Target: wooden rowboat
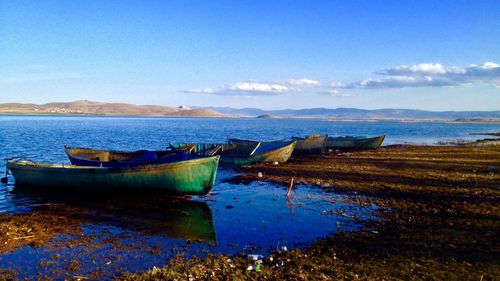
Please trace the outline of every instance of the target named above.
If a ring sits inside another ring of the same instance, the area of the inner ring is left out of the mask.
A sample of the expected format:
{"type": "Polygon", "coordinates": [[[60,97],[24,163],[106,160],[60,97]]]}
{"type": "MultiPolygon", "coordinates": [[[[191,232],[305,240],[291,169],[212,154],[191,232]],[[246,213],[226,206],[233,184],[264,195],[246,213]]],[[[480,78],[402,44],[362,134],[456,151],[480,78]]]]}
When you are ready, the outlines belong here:
{"type": "Polygon", "coordinates": [[[269,142],[270,143],[253,142],[234,144],[180,144],[175,147],[182,148],[188,145],[194,146],[193,153],[200,155],[220,155],[221,157],[220,162],[227,165],[240,166],[263,162],[286,162],[290,157],[294,149],[296,142],[292,141],[293,142],[275,142],[277,143],[269,142]]]}
{"type": "Polygon", "coordinates": [[[382,143],[385,137],[385,135],[369,138],[365,136],[351,137],[353,136],[340,137],[332,138],[334,137],[329,137],[325,146],[330,149],[337,149],[354,150],[373,149],[377,149],[382,143]]]}
{"type": "Polygon", "coordinates": [[[70,161],[73,165],[84,166],[111,167],[131,167],[143,165],[168,163],[186,160],[189,158],[189,150],[183,150],[171,149],[160,151],[155,151],[143,150],[127,152],[128,151],[112,151],[96,149],[85,148],[65,147],[65,151],[68,156],[70,161]]]}
{"type": "Polygon", "coordinates": [[[22,159],[14,159],[7,161],[7,167],[14,177],[17,186],[28,186],[40,188],[57,189],[67,191],[89,189],[138,190],[160,190],[175,195],[207,195],[211,190],[215,181],[219,160],[219,156],[213,157],[197,157],[190,160],[161,164],[119,168],[101,167],[92,167],[68,165],[37,163],[22,159]]]}
{"type": "Polygon", "coordinates": [[[319,154],[324,153],[326,145],[326,141],[328,137],[327,135],[318,135],[314,134],[305,138],[299,137],[292,137],[292,140],[298,141],[292,154],[302,155],[319,154]]]}

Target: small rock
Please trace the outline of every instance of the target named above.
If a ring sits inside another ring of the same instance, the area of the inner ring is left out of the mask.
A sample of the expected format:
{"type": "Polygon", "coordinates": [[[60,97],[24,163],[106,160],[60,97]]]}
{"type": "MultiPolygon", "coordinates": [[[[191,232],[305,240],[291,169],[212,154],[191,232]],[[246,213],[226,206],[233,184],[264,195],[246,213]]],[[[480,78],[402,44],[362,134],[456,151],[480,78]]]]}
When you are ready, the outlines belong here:
{"type": "Polygon", "coordinates": [[[264,177],[262,176],[264,175],[260,172],[258,172],[257,176],[260,178],[264,177]]]}

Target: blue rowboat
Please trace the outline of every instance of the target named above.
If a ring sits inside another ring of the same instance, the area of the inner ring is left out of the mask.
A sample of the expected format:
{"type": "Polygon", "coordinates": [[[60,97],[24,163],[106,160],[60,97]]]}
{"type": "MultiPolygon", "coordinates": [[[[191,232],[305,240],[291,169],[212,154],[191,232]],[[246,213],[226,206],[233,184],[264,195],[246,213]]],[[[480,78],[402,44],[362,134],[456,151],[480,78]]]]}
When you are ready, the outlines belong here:
{"type": "Polygon", "coordinates": [[[190,158],[189,150],[173,149],[172,148],[162,151],[151,151],[147,150],[131,151],[113,151],[85,148],[65,147],[65,151],[68,156],[70,161],[73,165],[82,166],[105,167],[111,167],[115,168],[126,167],[132,167],[144,165],[148,165],[169,163],[187,160],[190,158]]]}

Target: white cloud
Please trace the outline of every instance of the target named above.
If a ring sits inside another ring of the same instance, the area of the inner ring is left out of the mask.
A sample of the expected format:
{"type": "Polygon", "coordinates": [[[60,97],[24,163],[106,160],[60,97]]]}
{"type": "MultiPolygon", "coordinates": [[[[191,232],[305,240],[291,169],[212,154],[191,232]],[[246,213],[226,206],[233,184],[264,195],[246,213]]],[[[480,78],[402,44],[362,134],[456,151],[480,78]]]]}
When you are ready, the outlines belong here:
{"type": "Polygon", "coordinates": [[[373,79],[366,79],[359,82],[351,83],[343,88],[362,88],[367,89],[390,88],[418,87],[430,87],[453,86],[457,86],[463,84],[458,82],[445,79],[437,78],[430,76],[413,77],[411,76],[392,76],[388,77],[373,79]]]}
{"type": "Polygon", "coordinates": [[[465,71],[462,73],[459,74],[461,75],[469,78],[486,79],[492,78],[495,79],[500,79],[500,65],[492,62],[486,62],[481,65],[471,65],[463,69],[465,71]]]}
{"type": "Polygon", "coordinates": [[[211,88],[205,88],[201,89],[194,89],[182,91],[182,92],[187,93],[214,93],[214,90],[211,88]]]}
{"type": "Polygon", "coordinates": [[[353,95],[346,93],[342,92],[341,93],[339,89],[331,88],[330,88],[318,92],[318,94],[331,96],[334,97],[350,97],[353,95]]]}
{"type": "Polygon", "coordinates": [[[423,63],[421,64],[412,65],[408,66],[408,65],[397,66],[393,68],[379,70],[379,71],[375,72],[376,74],[396,76],[409,75],[417,74],[424,75],[445,74],[447,71],[443,65],[436,63],[437,64],[427,63],[423,63]]]}
{"type": "Polygon", "coordinates": [[[492,62],[486,62],[480,65],[470,65],[466,67],[458,67],[454,66],[447,68],[440,64],[434,64],[428,63],[412,65],[404,65],[377,71],[374,73],[384,77],[378,78],[370,78],[351,83],[331,85],[333,88],[342,89],[374,89],[395,88],[418,87],[435,87],[458,86],[468,86],[477,83],[487,83],[495,86],[500,85],[500,65],[492,62]]]}
{"type": "Polygon", "coordinates": [[[302,79],[292,79],[287,82],[291,85],[298,86],[316,86],[321,84],[318,81],[310,79],[304,78],[302,79]]]}
{"type": "Polygon", "coordinates": [[[291,79],[287,81],[267,83],[268,82],[239,82],[215,88],[208,88],[183,91],[189,93],[200,93],[230,96],[263,96],[304,93],[306,94],[313,93],[327,95],[337,97],[346,97],[351,95],[344,92],[353,89],[387,89],[404,88],[427,87],[448,87],[469,86],[478,83],[484,83],[492,85],[496,87],[500,87],[500,65],[493,62],[486,62],[477,66],[473,64],[463,67],[452,66],[448,67],[438,63],[426,63],[410,65],[403,65],[384,69],[374,72],[377,76],[348,83],[339,81],[332,82],[328,85],[325,85],[316,80],[307,78],[295,79],[291,79]]]}
{"type": "Polygon", "coordinates": [[[189,93],[203,93],[228,96],[263,96],[287,94],[303,92],[310,88],[317,88],[321,85],[318,81],[306,78],[300,79],[291,79],[287,81],[279,82],[259,82],[253,81],[239,82],[227,85],[220,86],[214,89],[210,88],[186,90],[180,92],[189,93]]]}
{"type": "Polygon", "coordinates": [[[252,92],[256,92],[277,93],[281,93],[288,92],[288,88],[286,86],[274,83],[269,83],[249,82],[241,82],[230,85],[227,89],[231,91],[252,92]]]}
{"type": "Polygon", "coordinates": [[[198,89],[186,90],[181,92],[187,93],[191,93],[210,94],[228,96],[262,96],[277,95],[284,94],[290,92],[290,89],[286,86],[282,84],[276,83],[250,82],[237,82],[237,83],[221,86],[215,89],[210,88],[198,89]]]}

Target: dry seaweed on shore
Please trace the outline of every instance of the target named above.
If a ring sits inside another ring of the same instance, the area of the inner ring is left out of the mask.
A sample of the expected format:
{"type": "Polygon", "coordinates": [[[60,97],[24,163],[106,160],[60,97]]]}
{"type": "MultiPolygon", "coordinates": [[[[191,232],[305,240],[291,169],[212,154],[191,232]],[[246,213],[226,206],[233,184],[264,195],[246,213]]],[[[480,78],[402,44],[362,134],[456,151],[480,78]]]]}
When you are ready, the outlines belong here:
{"type": "Polygon", "coordinates": [[[371,196],[380,207],[378,213],[382,220],[369,222],[363,230],[350,233],[340,233],[317,242],[303,250],[295,250],[273,254],[273,260],[283,261],[283,267],[264,261],[261,271],[247,271],[248,260],[243,257],[212,256],[202,259],[173,259],[165,266],[140,274],[124,274],[119,280],[241,280],[246,279],[299,280],[496,280],[500,274],[500,242],[498,236],[500,224],[500,146],[398,146],[378,150],[296,158],[284,165],[257,165],[241,169],[242,174],[232,180],[238,182],[247,182],[255,180],[266,180],[288,184],[292,176],[299,183],[314,184],[326,189],[344,193],[371,196]],[[259,171],[263,177],[256,176],[259,171]]]}
{"type": "Polygon", "coordinates": [[[40,208],[32,212],[12,215],[10,214],[0,214],[0,253],[5,253],[14,250],[15,248],[27,245],[37,248],[41,247],[49,241],[59,234],[73,235],[81,231],[80,227],[82,221],[80,210],[71,212],[71,208],[65,208],[66,215],[62,215],[62,213],[55,210],[59,207],[48,205],[40,208]],[[80,214],[78,216],[70,215],[76,213],[80,214]]]}

